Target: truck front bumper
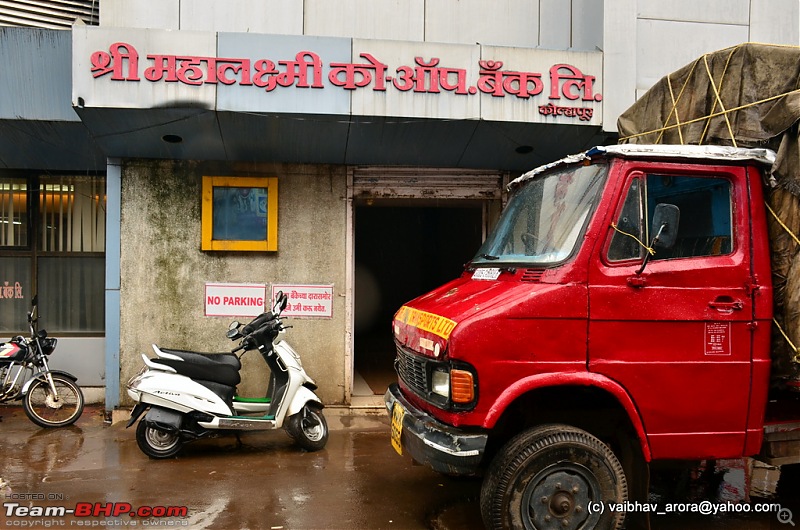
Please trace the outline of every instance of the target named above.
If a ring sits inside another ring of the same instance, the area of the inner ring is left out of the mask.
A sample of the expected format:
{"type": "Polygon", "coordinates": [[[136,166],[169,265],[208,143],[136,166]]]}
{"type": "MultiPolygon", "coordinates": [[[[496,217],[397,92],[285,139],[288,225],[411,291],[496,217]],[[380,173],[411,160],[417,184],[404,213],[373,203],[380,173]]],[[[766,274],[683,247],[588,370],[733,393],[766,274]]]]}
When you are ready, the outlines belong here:
{"type": "Polygon", "coordinates": [[[481,433],[468,433],[440,422],[433,417],[410,404],[403,396],[396,383],[389,386],[384,397],[385,405],[390,416],[397,425],[393,425],[393,442],[400,444],[402,454],[410,456],[419,463],[428,465],[437,472],[455,475],[473,475],[479,470],[489,435],[481,433]]]}

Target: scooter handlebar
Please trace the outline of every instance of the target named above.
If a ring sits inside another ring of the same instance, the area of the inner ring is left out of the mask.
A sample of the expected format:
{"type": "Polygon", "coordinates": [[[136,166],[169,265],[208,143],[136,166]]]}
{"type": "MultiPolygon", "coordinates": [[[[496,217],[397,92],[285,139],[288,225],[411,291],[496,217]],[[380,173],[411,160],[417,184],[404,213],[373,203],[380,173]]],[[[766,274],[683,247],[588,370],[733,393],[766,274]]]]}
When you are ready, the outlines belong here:
{"type": "Polygon", "coordinates": [[[231,351],[235,353],[242,350],[256,349],[258,342],[262,342],[265,344],[272,341],[273,337],[266,338],[267,334],[275,333],[276,334],[285,328],[281,320],[274,316],[273,318],[263,323],[259,328],[243,337],[239,346],[231,351]]]}

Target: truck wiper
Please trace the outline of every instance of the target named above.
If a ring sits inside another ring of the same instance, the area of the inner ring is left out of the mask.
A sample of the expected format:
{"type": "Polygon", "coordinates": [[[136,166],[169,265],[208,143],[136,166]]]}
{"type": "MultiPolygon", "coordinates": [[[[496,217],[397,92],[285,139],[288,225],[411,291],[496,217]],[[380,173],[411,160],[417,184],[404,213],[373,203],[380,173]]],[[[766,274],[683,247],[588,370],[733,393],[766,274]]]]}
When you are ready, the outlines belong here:
{"type": "Polygon", "coordinates": [[[499,256],[496,256],[488,254],[481,254],[480,257],[481,257],[488,260],[496,260],[500,259],[499,256]]]}

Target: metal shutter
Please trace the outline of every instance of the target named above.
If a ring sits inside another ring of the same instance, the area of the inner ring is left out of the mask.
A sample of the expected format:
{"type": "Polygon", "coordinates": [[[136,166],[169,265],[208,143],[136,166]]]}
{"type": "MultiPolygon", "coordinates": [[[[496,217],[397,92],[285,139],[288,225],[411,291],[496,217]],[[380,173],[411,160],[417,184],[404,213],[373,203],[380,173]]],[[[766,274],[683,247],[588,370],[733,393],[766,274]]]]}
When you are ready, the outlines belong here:
{"type": "Polygon", "coordinates": [[[445,199],[477,199],[490,200],[502,198],[505,183],[508,177],[505,173],[477,170],[432,169],[408,168],[379,168],[353,168],[352,173],[352,190],[354,199],[365,198],[445,199]]]}
{"type": "Polygon", "coordinates": [[[99,0],[0,0],[0,26],[10,26],[55,29],[69,29],[78,18],[88,25],[98,25],[99,17],[99,0]]]}

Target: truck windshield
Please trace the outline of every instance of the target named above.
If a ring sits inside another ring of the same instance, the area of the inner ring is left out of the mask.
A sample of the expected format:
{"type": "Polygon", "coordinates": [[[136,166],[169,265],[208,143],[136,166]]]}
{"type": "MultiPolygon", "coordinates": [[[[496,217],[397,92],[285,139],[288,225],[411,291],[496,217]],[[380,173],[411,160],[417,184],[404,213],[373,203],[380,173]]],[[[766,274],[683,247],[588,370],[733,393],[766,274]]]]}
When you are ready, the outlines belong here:
{"type": "Polygon", "coordinates": [[[587,166],[571,166],[535,177],[527,182],[512,196],[497,225],[482,246],[472,261],[472,265],[495,265],[504,263],[549,265],[563,261],[571,255],[588,219],[607,173],[608,164],[596,164],[587,166]]]}

